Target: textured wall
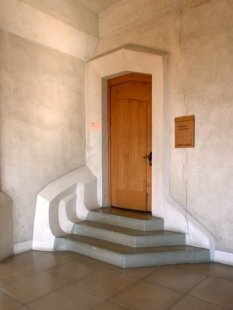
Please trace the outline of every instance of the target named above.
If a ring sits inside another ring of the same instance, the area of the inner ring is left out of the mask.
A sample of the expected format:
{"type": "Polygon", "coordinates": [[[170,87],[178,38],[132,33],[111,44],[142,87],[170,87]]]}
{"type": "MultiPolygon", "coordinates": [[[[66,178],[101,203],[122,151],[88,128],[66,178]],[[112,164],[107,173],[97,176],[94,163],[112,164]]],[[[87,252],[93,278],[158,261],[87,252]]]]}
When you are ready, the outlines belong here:
{"type": "Polygon", "coordinates": [[[49,182],[72,170],[85,164],[85,131],[84,108],[84,63],[78,59],[29,41],[6,32],[0,30],[0,58],[1,116],[2,190],[8,194],[13,201],[14,225],[15,242],[18,242],[31,239],[37,193],[49,182]]]}
{"type": "Polygon", "coordinates": [[[170,121],[167,125],[171,127],[170,143],[171,147],[170,160],[170,190],[173,197],[213,234],[216,240],[217,249],[221,250],[232,251],[233,219],[232,204],[233,198],[233,163],[232,159],[233,143],[233,59],[232,55],[233,51],[232,31],[233,21],[233,2],[228,0],[220,0],[155,1],[147,0],[143,2],[130,0],[122,2],[120,6],[114,7],[100,15],[100,29],[102,37],[95,55],[97,55],[127,44],[141,45],[164,51],[169,54],[168,74],[168,93],[170,116],[170,121]],[[194,114],[196,118],[196,147],[192,149],[174,149],[174,136],[173,129],[174,117],[187,114],[194,114]],[[163,3],[163,7],[159,7],[159,3],[163,3]]]}
{"type": "Polygon", "coordinates": [[[19,0],[46,13],[65,23],[69,24],[83,31],[92,35],[97,36],[99,32],[98,17],[96,13],[84,6],[77,0],[19,0]]]}
{"type": "MultiPolygon", "coordinates": [[[[17,35],[25,39],[48,47],[78,58],[82,60],[85,60],[91,57],[96,47],[98,41],[97,37],[86,32],[76,27],[72,26],[72,16],[68,15],[66,16],[65,21],[60,19],[60,20],[49,14],[48,5],[52,6],[53,0],[46,1],[47,5],[42,9],[42,1],[38,2],[38,7],[40,3],[40,9],[39,9],[20,0],[0,0],[0,29],[17,35]]],[[[89,28],[93,28],[92,20],[90,20],[89,28]]],[[[58,6],[58,10],[53,13],[60,12],[60,6],[58,6]]],[[[62,3],[67,3],[67,7],[69,3],[64,1],[62,3]]],[[[93,33],[95,30],[95,26],[93,30],[93,33]]],[[[74,7],[74,12],[76,7],[74,7]]]]}

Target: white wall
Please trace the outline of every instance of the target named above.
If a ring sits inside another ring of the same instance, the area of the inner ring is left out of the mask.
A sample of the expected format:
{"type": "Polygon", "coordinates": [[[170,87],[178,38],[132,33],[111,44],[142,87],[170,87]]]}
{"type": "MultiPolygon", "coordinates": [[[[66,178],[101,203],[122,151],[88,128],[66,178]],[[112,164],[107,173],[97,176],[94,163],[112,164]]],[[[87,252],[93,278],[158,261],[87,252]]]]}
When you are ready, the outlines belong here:
{"type": "Polygon", "coordinates": [[[215,236],[217,250],[232,251],[233,215],[232,211],[233,181],[232,175],[233,169],[232,153],[233,147],[233,104],[233,75],[232,71],[233,63],[232,53],[233,49],[232,37],[233,15],[233,2],[225,0],[156,1],[146,0],[142,2],[129,0],[124,1],[104,12],[100,16],[100,33],[102,37],[95,55],[99,55],[111,50],[127,44],[132,44],[144,46],[167,52],[169,57],[167,81],[170,119],[170,156],[169,160],[170,170],[170,192],[176,201],[215,236]],[[196,146],[192,149],[174,149],[174,117],[188,114],[194,114],[196,119],[196,146]]]}
{"type": "Polygon", "coordinates": [[[59,1],[52,17],[49,10],[54,7],[54,1],[35,1],[1,0],[0,5],[0,81],[1,153],[1,189],[12,199],[13,205],[14,240],[16,249],[22,249],[21,242],[25,245],[31,245],[32,234],[37,193],[50,182],[71,171],[85,165],[85,116],[84,93],[84,62],[93,52],[98,40],[96,27],[98,16],[83,6],[81,13],[86,12],[83,18],[88,17],[89,24],[83,19],[83,29],[78,28],[78,24],[74,24],[74,15],[68,15],[72,11],[78,15],[77,10],[80,6],[74,1],[59,1]],[[63,8],[65,16],[59,16],[63,8]]]}

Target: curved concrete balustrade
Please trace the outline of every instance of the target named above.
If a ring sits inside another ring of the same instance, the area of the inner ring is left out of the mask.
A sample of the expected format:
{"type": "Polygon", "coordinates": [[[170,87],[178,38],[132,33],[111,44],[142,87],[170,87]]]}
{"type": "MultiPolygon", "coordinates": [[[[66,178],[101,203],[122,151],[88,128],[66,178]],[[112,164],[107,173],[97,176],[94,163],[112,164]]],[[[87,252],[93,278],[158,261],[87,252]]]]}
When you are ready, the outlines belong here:
{"type": "Polygon", "coordinates": [[[33,240],[33,249],[38,250],[53,250],[55,237],[71,233],[74,224],[87,218],[88,211],[98,207],[96,190],[97,186],[97,179],[88,167],[82,167],[56,180],[48,185],[38,194],[37,199],[34,227],[33,240]]]}

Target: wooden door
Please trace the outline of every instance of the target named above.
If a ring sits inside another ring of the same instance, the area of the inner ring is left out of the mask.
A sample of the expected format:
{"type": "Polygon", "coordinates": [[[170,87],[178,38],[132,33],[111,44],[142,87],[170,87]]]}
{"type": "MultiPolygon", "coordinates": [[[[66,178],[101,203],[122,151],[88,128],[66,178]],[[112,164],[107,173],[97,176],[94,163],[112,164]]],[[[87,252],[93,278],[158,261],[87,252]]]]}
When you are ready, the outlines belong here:
{"type": "Polygon", "coordinates": [[[110,138],[109,147],[109,159],[110,163],[109,168],[110,205],[116,207],[144,211],[151,211],[151,167],[146,157],[152,150],[152,119],[151,112],[152,108],[151,83],[151,76],[139,74],[129,74],[127,75],[109,80],[109,134],[110,138]]]}

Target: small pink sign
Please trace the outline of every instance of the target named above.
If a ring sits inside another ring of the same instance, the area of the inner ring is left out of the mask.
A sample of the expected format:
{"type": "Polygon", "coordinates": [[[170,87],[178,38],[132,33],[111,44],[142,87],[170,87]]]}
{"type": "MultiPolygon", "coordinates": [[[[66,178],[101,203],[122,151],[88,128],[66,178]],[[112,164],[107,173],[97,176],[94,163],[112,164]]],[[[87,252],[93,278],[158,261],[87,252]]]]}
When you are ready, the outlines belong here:
{"type": "Polygon", "coordinates": [[[93,129],[100,129],[101,127],[101,123],[97,121],[98,122],[91,122],[90,124],[90,128],[93,129]]]}

